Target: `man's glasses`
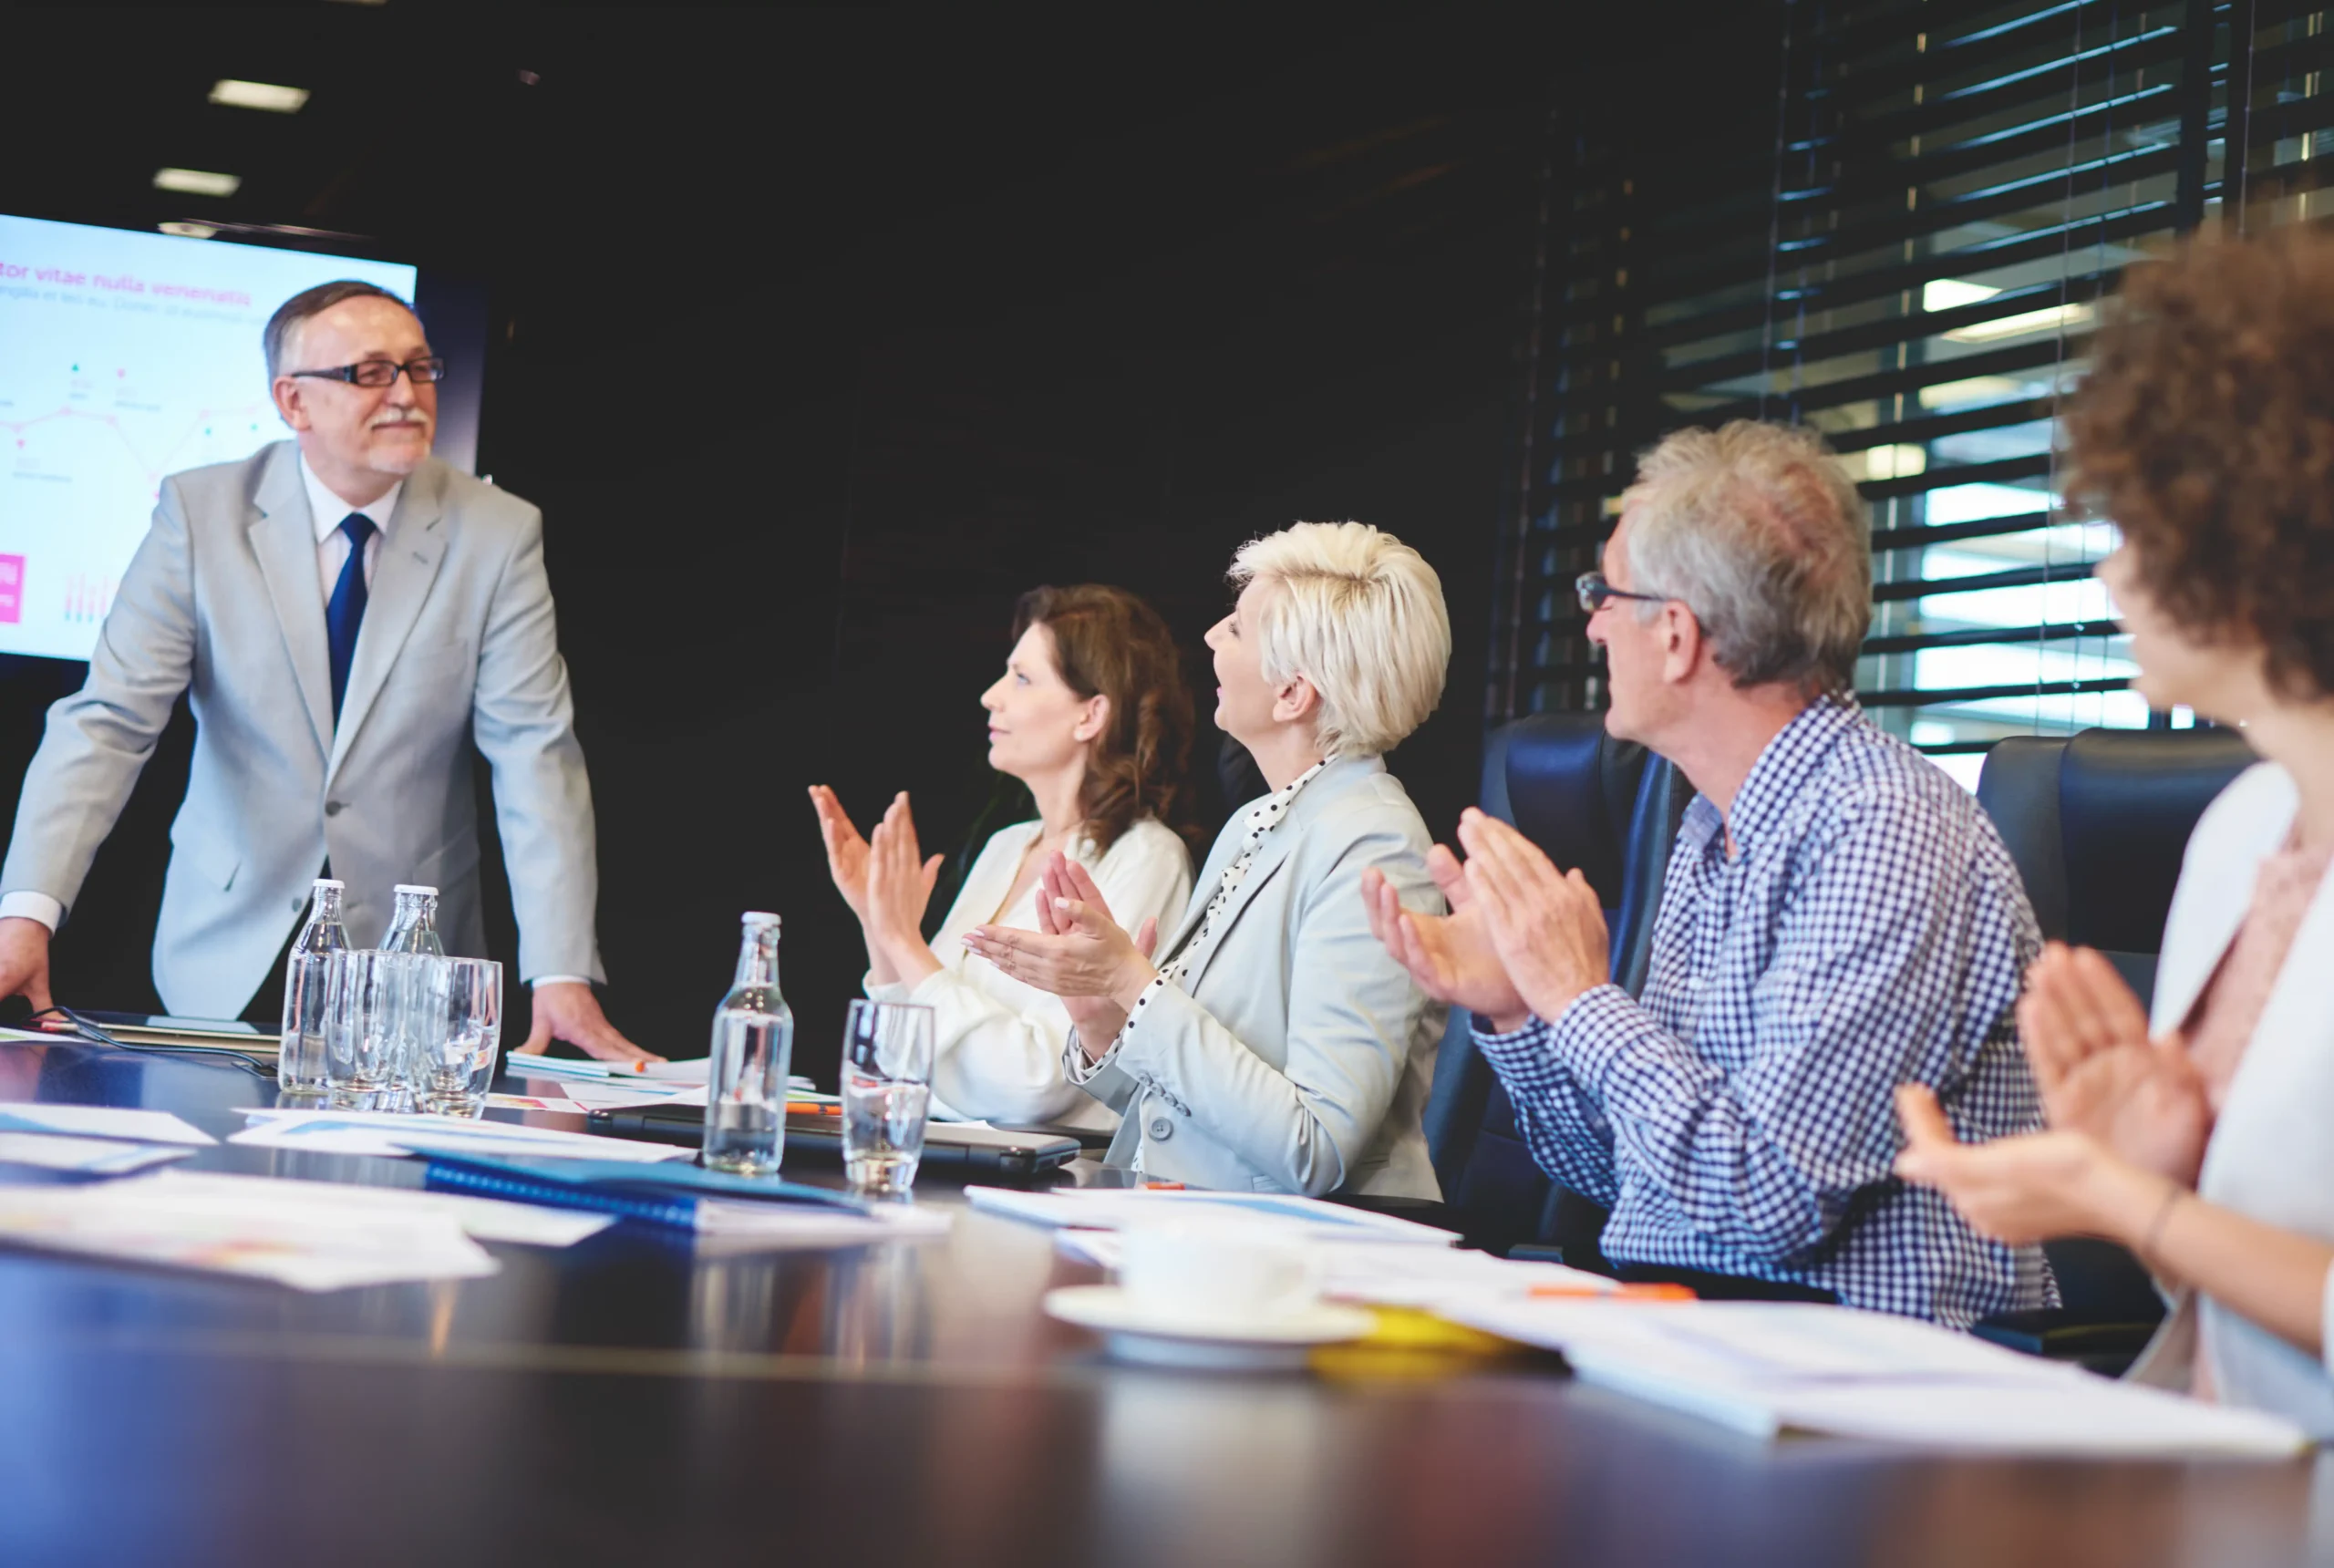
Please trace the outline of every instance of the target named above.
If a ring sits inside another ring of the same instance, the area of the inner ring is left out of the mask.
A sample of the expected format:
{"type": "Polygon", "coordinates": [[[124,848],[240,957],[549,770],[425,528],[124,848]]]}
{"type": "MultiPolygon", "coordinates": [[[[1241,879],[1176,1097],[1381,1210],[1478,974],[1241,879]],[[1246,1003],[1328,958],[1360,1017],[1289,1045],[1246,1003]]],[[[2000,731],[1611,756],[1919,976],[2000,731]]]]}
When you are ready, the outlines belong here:
{"type": "Polygon", "coordinates": [[[1591,571],[1580,574],[1575,584],[1578,601],[1584,612],[1592,615],[1604,608],[1610,601],[1617,599],[1659,603],[1668,602],[1668,596],[1621,590],[1611,585],[1601,571],[1591,571]]]}
{"type": "Polygon", "coordinates": [[[443,356],[430,356],[400,365],[390,360],[369,360],[350,365],[289,373],[295,377],[333,378],[367,388],[383,388],[392,386],[401,374],[418,385],[438,383],[445,378],[449,363],[443,356]]]}

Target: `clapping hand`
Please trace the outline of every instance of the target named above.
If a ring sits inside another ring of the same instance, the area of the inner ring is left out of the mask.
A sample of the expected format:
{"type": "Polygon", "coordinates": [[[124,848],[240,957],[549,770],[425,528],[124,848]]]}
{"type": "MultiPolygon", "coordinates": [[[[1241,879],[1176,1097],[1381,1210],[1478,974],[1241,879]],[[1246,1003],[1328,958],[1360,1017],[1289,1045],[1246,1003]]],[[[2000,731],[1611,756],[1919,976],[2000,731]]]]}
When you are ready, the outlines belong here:
{"type": "MultiPolygon", "coordinates": [[[[1080,903],[1114,925],[1118,923],[1086,868],[1059,851],[1050,856],[1042,872],[1037,907],[1040,934],[1065,936],[1073,934],[1068,913],[1069,906],[1080,903]]],[[[1097,1057],[1125,1026],[1127,1012],[1110,996],[1065,996],[1061,998],[1090,1058],[1097,1057]]],[[[1133,945],[1141,958],[1149,961],[1155,954],[1158,934],[1156,919],[1146,917],[1133,937],[1133,945]]]]}
{"type": "Polygon", "coordinates": [[[1428,854],[1428,872],[1444,894],[1452,913],[1443,917],[1404,909],[1395,887],[1375,867],[1364,872],[1362,883],[1372,933],[1430,996],[1487,1016],[1503,1034],[1521,1026],[1530,1010],[1509,977],[1492,938],[1483,909],[1473,899],[1464,869],[1449,849],[1436,844],[1428,854]]]}
{"type": "Polygon", "coordinates": [[[898,794],[874,830],[865,853],[863,925],[873,944],[880,945],[901,978],[911,985],[943,967],[922,936],[922,923],[944,856],[922,857],[907,794],[898,794]]]}
{"type": "Polygon", "coordinates": [[[1599,898],[1578,870],[1560,872],[1546,854],[1516,829],[1472,807],[1461,815],[1459,836],[1469,855],[1465,877],[1503,970],[1522,1000],[1541,1018],[1554,1021],[1584,993],[1609,980],[1609,939],[1599,898]]]}
{"type": "Polygon", "coordinates": [[[866,881],[870,847],[844,812],[834,791],[825,785],[811,786],[810,798],[817,814],[832,881],[852,913],[864,923],[867,918],[866,881]]]}
{"type": "Polygon", "coordinates": [[[2213,1115],[2203,1081],[2176,1035],[2152,1040],[2142,1005],[2107,960],[2095,951],[2051,942],[2029,970],[2017,1016],[2021,1037],[2051,1127],[2085,1133],[2139,1167],[2192,1186],[2197,1176],[2213,1115]]]}
{"type": "Polygon", "coordinates": [[[1040,931],[1031,932],[991,923],[966,934],[964,945],[1013,977],[1061,998],[1078,1022],[1080,1045],[1092,1057],[1116,1034],[1135,1000],[1158,973],[1149,961],[1156,942],[1156,921],[1146,919],[1139,934],[1131,936],[1118,925],[1085,869],[1057,852],[1042,874],[1038,903],[1040,931]]]}
{"type": "Polygon", "coordinates": [[[2014,1246],[2070,1235],[2093,1235],[2135,1245],[2167,1190],[2162,1179],[2117,1158],[2088,1133],[2067,1130],[2016,1136],[1974,1145],[1960,1144],[1933,1090],[1919,1084],[1897,1088],[1896,1106],[1908,1144],[1893,1167],[1903,1180],[1938,1190],[1980,1235],[2014,1246]]]}

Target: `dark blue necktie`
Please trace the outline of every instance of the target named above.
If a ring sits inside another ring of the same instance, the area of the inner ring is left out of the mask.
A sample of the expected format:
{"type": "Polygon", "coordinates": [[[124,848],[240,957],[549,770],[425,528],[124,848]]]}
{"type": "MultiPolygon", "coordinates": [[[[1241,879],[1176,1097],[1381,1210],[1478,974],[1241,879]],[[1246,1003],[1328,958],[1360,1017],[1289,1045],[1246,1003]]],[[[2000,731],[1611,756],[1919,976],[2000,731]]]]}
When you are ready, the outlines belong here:
{"type": "Polygon", "coordinates": [[[333,713],[336,724],[342,707],[354,653],[368,597],[364,567],[367,543],[377,527],[365,514],[352,512],[338,526],[350,541],[351,551],[326,605],[333,713]]]}

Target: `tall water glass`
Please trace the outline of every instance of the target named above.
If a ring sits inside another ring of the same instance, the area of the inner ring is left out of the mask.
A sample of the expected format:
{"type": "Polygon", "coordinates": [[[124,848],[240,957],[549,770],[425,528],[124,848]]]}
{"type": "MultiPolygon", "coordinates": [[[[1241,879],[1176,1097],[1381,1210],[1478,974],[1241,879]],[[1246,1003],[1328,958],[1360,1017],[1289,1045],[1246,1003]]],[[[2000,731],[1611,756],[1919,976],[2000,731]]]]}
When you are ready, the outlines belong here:
{"type": "Polygon", "coordinates": [[[475,1117],[482,1109],[497,1064],[502,1024],[502,966],[499,962],[469,958],[420,958],[415,961],[425,966],[425,976],[416,994],[426,997],[410,1083],[419,1109],[433,1113],[475,1117]]]}
{"type": "Polygon", "coordinates": [[[399,1061],[399,1018],[415,957],[367,949],[335,952],[327,961],[325,1033],[326,1078],[336,1092],[374,1095],[392,1087],[399,1061]]]}
{"type": "Polygon", "coordinates": [[[842,1139],[847,1177],[854,1185],[878,1193],[905,1192],[914,1180],[924,1146],[935,1053],[934,1013],[930,1006],[863,1000],[850,1003],[842,1062],[842,1139]]]}

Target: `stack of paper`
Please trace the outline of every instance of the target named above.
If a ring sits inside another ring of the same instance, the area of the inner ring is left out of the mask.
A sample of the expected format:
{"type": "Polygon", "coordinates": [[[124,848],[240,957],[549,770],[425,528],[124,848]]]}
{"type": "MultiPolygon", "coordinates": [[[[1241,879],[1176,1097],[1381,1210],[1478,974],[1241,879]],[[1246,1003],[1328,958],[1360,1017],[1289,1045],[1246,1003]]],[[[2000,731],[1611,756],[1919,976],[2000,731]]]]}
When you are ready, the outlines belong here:
{"type": "Polygon", "coordinates": [[[1286,1228],[1293,1241],[1374,1241],[1450,1247],[1460,1239],[1453,1232],[1315,1199],[1275,1194],[1173,1190],[1084,1189],[1038,1192],[968,1185],[965,1196],[977,1208],[1040,1225],[1111,1230],[1170,1219],[1217,1217],[1286,1228]]]}
{"type": "Polygon", "coordinates": [[[218,1140],[170,1113],[136,1109],[42,1102],[0,1102],[0,1163],[87,1174],[120,1175],[180,1159],[218,1140]]]}
{"type": "Polygon", "coordinates": [[[750,1202],[706,1201],[697,1206],[697,1233],[700,1251],[727,1252],[861,1246],[891,1242],[929,1239],[946,1234],[952,1225],[947,1212],[900,1204],[881,1205],[862,1215],[838,1211],[808,1211],[750,1202]]]}
{"type": "MultiPolygon", "coordinates": [[[[586,1058],[557,1057],[513,1052],[507,1059],[507,1071],[515,1076],[533,1076],[633,1082],[704,1085],[709,1079],[709,1057],[660,1062],[611,1062],[586,1058]]],[[[791,1079],[808,1088],[809,1079],[791,1079]]]]}
{"type": "Polygon", "coordinates": [[[233,1144],[390,1157],[446,1150],[462,1152],[555,1154],[582,1158],[650,1162],[690,1157],[691,1150],[674,1145],[603,1137],[506,1122],[442,1116],[334,1110],[279,1110],[255,1108],[245,1111],[253,1124],[228,1140],[233,1144]]]}
{"type": "Polygon", "coordinates": [[[147,1143],[196,1147],[214,1144],[218,1140],[169,1111],[49,1102],[0,1102],[0,1132],[40,1132],[133,1140],[147,1143]]]}
{"type": "Polygon", "coordinates": [[[1746,1302],[1635,1305],[1587,1300],[1536,1300],[1512,1292],[1447,1295],[1434,1305],[1439,1316],[1564,1354],[1580,1377],[1763,1438],[1798,1429],[1955,1449],[2118,1455],[2284,1457],[2308,1445],[2303,1433],[2280,1418],[2096,1377],[2074,1366],[2029,1357],[1916,1320],[1839,1307],[1746,1302]]]}
{"type": "MultiPolygon", "coordinates": [[[[1319,1294],[1328,1298],[1378,1305],[1430,1309],[1445,1299],[1494,1293],[1590,1297],[1609,1294],[1619,1287],[1615,1280],[1552,1263],[1510,1262],[1480,1251],[1420,1245],[1410,1241],[1299,1241],[1312,1259],[1319,1294]]],[[[1059,1250],[1111,1269],[1118,1268],[1122,1251],[1120,1235],[1114,1231],[1065,1228],[1059,1233],[1059,1250]]]]}
{"type": "Polygon", "coordinates": [[[99,1175],[121,1175],[185,1158],[194,1151],[191,1148],[118,1142],[109,1140],[37,1133],[0,1131],[0,1164],[21,1165],[56,1171],[99,1175]]]}
{"type": "Polygon", "coordinates": [[[350,1187],[337,1196],[284,1191],[330,1185],[279,1182],[264,1179],[164,1172],[152,1176],[81,1186],[0,1189],[0,1243],[273,1281],[310,1292],[403,1281],[485,1275],[498,1267],[452,1212],[382,1200],[398,1196],[437,1202],[426,1194],[386,1194],[350,1187]]]}

